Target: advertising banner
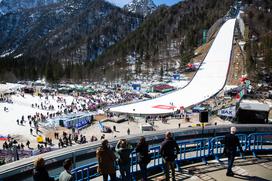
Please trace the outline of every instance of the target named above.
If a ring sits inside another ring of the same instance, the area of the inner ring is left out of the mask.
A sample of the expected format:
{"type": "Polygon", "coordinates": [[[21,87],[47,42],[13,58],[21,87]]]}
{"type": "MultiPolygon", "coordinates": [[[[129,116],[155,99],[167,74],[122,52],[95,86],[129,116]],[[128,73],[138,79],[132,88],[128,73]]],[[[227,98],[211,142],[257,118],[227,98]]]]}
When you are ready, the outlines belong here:
{"type": "Polygon", "coordinates": [[[235,106],[232,106],[227,108],[219,110],[218,111],[218,115],[221,116],[231,117],[235,117],[236,113],[236,111],[235,106]]]}

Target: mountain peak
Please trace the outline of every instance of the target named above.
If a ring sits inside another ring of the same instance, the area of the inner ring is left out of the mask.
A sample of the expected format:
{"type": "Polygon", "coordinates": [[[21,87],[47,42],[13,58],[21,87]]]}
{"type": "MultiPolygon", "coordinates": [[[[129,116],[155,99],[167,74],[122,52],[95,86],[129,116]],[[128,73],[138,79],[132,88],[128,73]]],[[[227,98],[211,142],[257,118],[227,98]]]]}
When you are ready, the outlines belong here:
{"type": "Polygon", "coordinates": [[[132,2],[124,6],[124,9],[131,12],[143,15],[144,16],[146,16],[150,14],[154,11],[155,11],[157,7],[153,1],[151,0],[133,0],[132,2]]]}

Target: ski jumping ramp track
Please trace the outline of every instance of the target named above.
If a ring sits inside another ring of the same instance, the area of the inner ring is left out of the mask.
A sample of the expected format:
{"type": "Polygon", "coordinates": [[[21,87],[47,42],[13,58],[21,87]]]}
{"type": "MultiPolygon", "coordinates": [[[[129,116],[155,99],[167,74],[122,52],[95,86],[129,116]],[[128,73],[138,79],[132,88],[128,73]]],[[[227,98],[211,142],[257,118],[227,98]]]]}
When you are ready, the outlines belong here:
{"type": "Polygon", "coordinates": [[[175,111],[181,107],[185,108],[199,103],[213,96],[219,92],[224,86],[227,78],[228,72],[231,56],[235,23],[236,19],[229,19],[223,24],[218,33],[209,51],[201,65],[195,75],[191,81],[188,85],[181,89],[157,98],[135,103],[113,107],[109,109],[110,112],[132,114],[146,115],[165,114],[171,113],[175,111]]]}

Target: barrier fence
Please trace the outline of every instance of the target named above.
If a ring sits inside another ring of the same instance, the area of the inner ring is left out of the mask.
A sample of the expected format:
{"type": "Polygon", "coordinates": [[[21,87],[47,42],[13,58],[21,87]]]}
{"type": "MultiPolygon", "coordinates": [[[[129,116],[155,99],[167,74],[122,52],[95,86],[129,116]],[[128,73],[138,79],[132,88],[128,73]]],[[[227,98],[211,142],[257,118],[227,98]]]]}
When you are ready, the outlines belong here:
{"type": "MultiPolygon", "coordinates": [[[[190,161],[196,161],[201,160],[205,162],[210,158],[219,160],[222,157],[224,148],[224,136],[218,136],[211,138],[204,138],[181,141],[177,142],[180,149],[179,153],[177,153],[176,164],[180,166],[183,162],[190,161]]],[[[244,152],[248,153],[252,152],[255,157],[259,153],[266,151],[267,152],[272,152],[272,132],[270,133],[255,133],[247,135],[248,134],[237,134],[242,148],[244,152]]],[[[92,163],[73,169],[72,172],[75,178],[75,180],[80,181],[90,180],[91,179],[100,176],[96,171],[97,166],[97,162],[92,162],[92,163]]],[[[151,157],[151,161],[148,165],[148,170],[157,169],[162,169],[162,159],[159,153],[160,146],[154,146],[149,149],[149,153],[151,157]]],[[[131,154],[131,174],[134,179],[139,171],[138,161],[137,158],[137,154],[134,150],[131,154]]],[[[239,149],[237,151],[240,155],[239,149]]],[[[116,166],[116,167],[118,171],[118,167],[116,166]]]]}

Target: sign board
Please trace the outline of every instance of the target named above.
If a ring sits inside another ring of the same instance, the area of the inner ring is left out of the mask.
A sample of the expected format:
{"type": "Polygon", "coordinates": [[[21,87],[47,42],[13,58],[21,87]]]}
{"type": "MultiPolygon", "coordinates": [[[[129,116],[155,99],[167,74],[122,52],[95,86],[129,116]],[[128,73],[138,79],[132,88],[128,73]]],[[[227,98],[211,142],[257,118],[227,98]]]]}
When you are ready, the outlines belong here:
{"type": "Polygon", "coordinates": [[[141,85],[139,84],[132,84],[132,89],[136,91],[140,91],[141,89],[141,85]]]}
{"type": "Polygon", "coordinates": [[[235,106],[230,106],[232,107],[229,107],[225,109],[218,110],[218,115],[221,116],[231,117],[235,117],[236,113],[236,109],[235,106]]]}
{"type": "Polygon", "coordinates": [[[173,74],[173,79],[176,80],[180,80],[181,77],[180,74],[173,74]]]}
{"type": "Polygon", "coordinates": [[[40,134],[37,138],[37,142],[39,143],[43,143],[43,138],[40,134]]]}
{"type": "Polygon", "coordinates": [[[202,42],[204,45],[207,41],[207,30],[205,30],[207,29],[203,30],[202,37],[203,35],[202,42]]]}

